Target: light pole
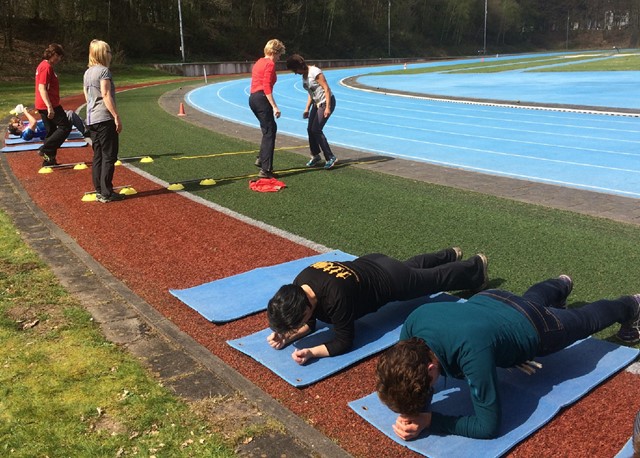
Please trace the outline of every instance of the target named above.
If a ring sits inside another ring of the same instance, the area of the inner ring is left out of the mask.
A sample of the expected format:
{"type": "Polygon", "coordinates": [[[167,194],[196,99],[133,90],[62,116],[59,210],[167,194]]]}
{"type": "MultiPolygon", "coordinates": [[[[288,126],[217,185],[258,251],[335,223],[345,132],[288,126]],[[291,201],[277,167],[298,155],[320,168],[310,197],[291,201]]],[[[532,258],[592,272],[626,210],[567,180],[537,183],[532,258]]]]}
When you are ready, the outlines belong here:
{"type": "Polygon", "coordinates": [[[566,33],[566,50],[570,49],[569,48],[569,34],[570,18],[569,11],[567,14],[566,33]]]}
{"type": "Polygon", "coordinates": [[[389,0],[388,3],[388,55],[390,58],[391,54],[391,39],[390,35],[391,31],[390,32],[391,26],[390,14],[391,6],[391,1],[389,0]]]}
{"type": "Polygon", "coordinates": [[[483,51],[483,55],[487,54],[486,40],[487,34],[487,24],[488,4],[488,0],[485,0],[484,15],[484,32],[483,51]]]}
{"type": "Polygon", "coordinates": [[[185,53],[184,46],[183,29],[182,20],[181,5],[181,1],[179,0],[178,1],[179,22],[180,28],[180,34],[181,46],[180,46],[182,57],[182,61],[185,62],[185,53]]]}

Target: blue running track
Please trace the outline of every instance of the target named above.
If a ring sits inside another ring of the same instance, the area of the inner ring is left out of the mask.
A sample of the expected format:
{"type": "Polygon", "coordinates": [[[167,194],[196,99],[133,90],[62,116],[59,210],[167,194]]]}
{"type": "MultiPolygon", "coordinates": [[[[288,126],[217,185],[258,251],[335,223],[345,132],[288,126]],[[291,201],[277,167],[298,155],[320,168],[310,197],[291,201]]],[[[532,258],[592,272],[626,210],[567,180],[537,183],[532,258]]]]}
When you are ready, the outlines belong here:
{"type": "MultiPolygon", "coordinates": [[[[463,74],[431,73],[417,75],[365,76],[370,73],[403,68],[399,66],[326,70],[325,75],[337,99],[337,108],[324,130],[331,144],[391,156],[484,173],[631,197],[640,199],[640,117],[516,108],[433,100],[417,97],[405,97],[352,89],[341,84],[345,78],[361,75],[358,82],[374,87],[423,93],[540,103],[556,103],[610,107],[640,110],[640,72],[539,73],[512,71],[493,74],[463,74]]],[[[258,123],[248,106],[249,78],[206,85],[190,92],[185,99],[189,105],[208,114],[258,128],[258,123]]],[[[278,122],[278,133],[306,138],[306,122],[301,115],[307,98],[299,76],[284,73],[279,75],[274,94],[282,115],[278,122]]],[[[494,58],[497,66],[506,59],[494,58]]],[[[421,65],[443,65],[442,62],[421,65]]]]}

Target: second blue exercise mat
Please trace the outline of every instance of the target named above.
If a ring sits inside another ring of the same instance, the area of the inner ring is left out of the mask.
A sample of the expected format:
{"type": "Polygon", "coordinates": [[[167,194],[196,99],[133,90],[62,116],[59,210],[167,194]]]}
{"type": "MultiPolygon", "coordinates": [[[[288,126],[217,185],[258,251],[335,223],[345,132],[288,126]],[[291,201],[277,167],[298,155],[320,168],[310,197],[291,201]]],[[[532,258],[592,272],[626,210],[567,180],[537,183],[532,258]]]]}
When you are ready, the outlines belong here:
{"type": "Polygon", "coordinates": [[[264,267],[190,288],[178,290],[170,290],[170,293],[211,321],[220,323],[235,320],[266,309],[268,301],[282,285],[291,283],[300,271],[314,263],[321,261],[347,261],[355,259],[355,256],[337,250],[272,266],[264,267]]]}
{"type": "MultiPolygon", "coordinates": [[[[445,436],[423,433],[415,440],[403,441],[391,429],[398,415],[381,403],[376,392],[348,404],[354,411],[390,438],[416,452],[432,458],[499,457],[551,420],[562,408],[575,402],[608,378],[635,360],[640,352],[636,349],[625,347],[593,338],[588,338],[554,354],[535,359],[544,366],[532,375],[527,375],[516,369],[498,369],[503,418],[498,438],[488,440],[474,439],[452,435],[445,436]]],[[[434,411],[452,415],[469,415],[473,413],[467,381],[441,377],[438,382],[431,406],[434,411]]]]}
{"type": "Polygon", "coordinates": [[[292,359],[291,354],[297,348],[309,348],[330,340],[333,332],[331,326],[317,320],[317,331],[280,350],[272,349],[267,342],[267,337],[272,331],[268,328],[245,337],[229,341],[228,344],[259,362],[292,385],[298,387],[306,386],[323,379],[363,359],[389,347],[398,341],[401,328],[406,318],[414,309],[427,302],[458,302],[460,298],[443,293],[438,293],[429,297],[420,298],[409,301],[389,303],[373,313],[366,315],[355,322],[355,339],[352,349],[344,354],[326,358],[314,359],[301,366],[292,359]]]}
{"type": "MultiPolygon", "coordinates": [[[[30,140],[25,140],[18,136],[11,135],[5,139],[5,145],[9,146],[10,145],[14,145],[32,143],[43,143],[43,139],[36,137],[30,140]]],[[[67,140],[82,139],[85,137],[79,132],[73,131],[67,136],[67,140]]]]}

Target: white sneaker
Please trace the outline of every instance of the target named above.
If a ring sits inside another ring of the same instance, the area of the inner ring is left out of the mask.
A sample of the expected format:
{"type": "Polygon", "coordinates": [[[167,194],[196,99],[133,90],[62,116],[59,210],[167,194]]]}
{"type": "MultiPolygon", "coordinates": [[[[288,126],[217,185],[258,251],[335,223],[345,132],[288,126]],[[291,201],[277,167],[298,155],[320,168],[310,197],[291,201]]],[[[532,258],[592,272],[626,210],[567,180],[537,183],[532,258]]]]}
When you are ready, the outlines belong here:
{"type": "Polygon", "coordinates": [[[10,111],[10,114],[16,115],[16,116],[21,114],[25,111],[24,106],[23,104],[18,104],[14,109],[10,111]]]}

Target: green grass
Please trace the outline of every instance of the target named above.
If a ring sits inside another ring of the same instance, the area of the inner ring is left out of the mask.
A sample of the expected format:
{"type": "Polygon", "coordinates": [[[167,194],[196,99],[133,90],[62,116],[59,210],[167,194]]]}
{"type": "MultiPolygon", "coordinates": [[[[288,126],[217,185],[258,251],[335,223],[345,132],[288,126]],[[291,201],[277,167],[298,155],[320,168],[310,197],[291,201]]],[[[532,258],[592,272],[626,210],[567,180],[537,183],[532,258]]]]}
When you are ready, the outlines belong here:
{"type": "MultiPolygon", "coordinates": [[[[280,175],[288,187],[279,193],[265,194],[249,191],[247,175],[257,171],[253,164],[255,153],[226,155],[197,159],[177,159],[190,156],[250,151],[258,146],[195,127],[163,111],[156,102],[160,95],[175,86],[169,85],[119,93],[119,106],[127,127],[122,136],[121,146],[122,156],[152,155],[156,160],[151,164],[138,164],[140,168],[169,182],[210,177],[218,181],[217,186],[207,187],[192,183],[186,188],[195,194],[246,215],[322,244],[359,255],[371,252],[381,252],[403,258],[421,252],[459,244],[468,255],[482,250],[489,256],[492,285],[521,292],[533,283],[564,272],[573,275],[576,285],[572,299],[579,302],[640,292],[640,281],[634,268],[640,262],[640,231],[638,227],[441,186],[437,186],[340,165],[330,172],[322,170],[301,170],[280,175]],[[135,135],[154,124],[154,137],[135,135]]],[[[287,150],[276,151],[275,164],[277,170],[303,167],[306,158],[287,150]]],[[[608,329],[601,337],[609,337],[616,329],[608,329]]]]}
{"type": "MultiPolygon", "coordinates": [[[[34,104],[35,85],[34,80],[31,76],[20,81],[3,81],[0,85],[0,118],[8,116],[10,110],[20,103],[30,106],[34,104]]],[[[179,78],[179,76],[170,74],[155,69],[150,66],[133,64],[124,66],[114,66],[112,70],[117,87],[144,83],[163,81],[179,78]]],[[[56,69],[60,82],[60,91],[61,97],[82,94],[82,79],[86,67],[76,63],[62,63],[56,69]]]]}
{"type": "Polygon", "coordinates": [[[190,457],[233,457],[232,450],[219,438],[210,432],[206,423],[190,411],[188,406],[174,397],[145,371],[136,360],[105,340],[87,312],[61,288],[52,273],[22,241],[6,215],[0,211],[0,371],[0,455],[27,458],[38,456],[59,457],[77,456],[112,457],[119,455],[190,457]],[[38,319],[34,327],[24,326],[38,319]]]}
{"type": "Polygon", "coordinates": [[[405,75],[429,73],[496,73],[517,70],[553,72],[594,71],[607,71],[640,70],[640,54],[620,54],[613,52],[608,51],[604,52],[591,52],[582,54],[570,53],[555,56],[536,56],[524,58],[506,59],[488,59],[484,61],[469,63],[455,63],[417,68],[410,66],[405,70],[396,70],[385,72],[372,73],[371,75],[405,75]],[[550,65],[555,66],[547,68],[537,68],[550,65]]]}
{"type": "Polygon", "coordinates": [[[635,71],[640,71],[640,54],[626,55],[624,52],[620,54],[612,54],[610,58],[604,61],[578,62],[574,64],[565,66],[563,69],[555,69],[552,68],[536,70],[545,72],[554,71],[635,71]]]}

